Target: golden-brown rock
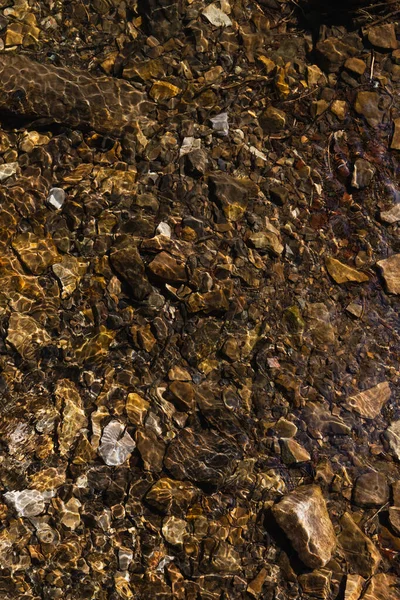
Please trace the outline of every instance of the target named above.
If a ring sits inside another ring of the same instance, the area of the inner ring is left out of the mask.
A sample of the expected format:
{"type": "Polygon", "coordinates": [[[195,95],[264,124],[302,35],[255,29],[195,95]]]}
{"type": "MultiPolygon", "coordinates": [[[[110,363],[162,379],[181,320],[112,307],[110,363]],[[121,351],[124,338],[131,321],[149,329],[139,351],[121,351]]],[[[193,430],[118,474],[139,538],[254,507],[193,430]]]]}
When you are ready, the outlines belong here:
{"type": "Polygon", "coordinates": [[[357,282],[361,283],[369,280],[369,277],[365,274],[349,266],[344,264],[338,260],[332,257],[326,257],[325,264],[329,275],[333,278],[336,283],[340,284],[348,282],[357,282]]]}
{"type": "Polygon", "coordinates": [[[348,564],[350,570],[364,577],[371,577],[377,570],[381,561],[381,556],[378,550],[371,540],[368,538],[356,524],[350,514],[345,512],[340,521],[341,527],[341,531],[338,537],[340,548],[348,564]]]}
{"type": "Polygon", "coordinates": [[[373,387],[354,396],[349,397],[346,402],[346,407],[363,417],[369,419],[374,419],[381,411],[383,406],[389,399],[391,395],[391,391],[389,383],[385,381],[373,387]]]}
{"type": "Polygon", "coordinates": [[[379,267],[381,271],[386,284],[387,289],[389,293],[400,294],[400,254],[394,254],[388,258],[377,262],[377,266],[379,267]]]}

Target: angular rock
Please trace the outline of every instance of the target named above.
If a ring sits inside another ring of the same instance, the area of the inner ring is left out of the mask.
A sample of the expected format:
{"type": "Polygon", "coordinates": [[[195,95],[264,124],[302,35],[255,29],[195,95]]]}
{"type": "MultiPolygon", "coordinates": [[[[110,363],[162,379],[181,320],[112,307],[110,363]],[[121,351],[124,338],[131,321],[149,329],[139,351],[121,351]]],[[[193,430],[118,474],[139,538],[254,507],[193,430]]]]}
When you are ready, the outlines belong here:
{"type": "Polygon", "coordinates": [[[145,268],[143,262],[135,245],[128,245],[113,252],[110,256],[110,261],[113,267],[121,278],[129,285],[133,298],[138,301],[143,301],[151,293],[152,288],[145,274],[145,268]]]}
{"type": "Polygon", "coordinates": [[[375,173],[375,169],[371,163],[366,160],[360,158],[355,161],[351,184],[354,188],[358,189],[362,189],[368,186],[372,180],[375,173]]]}
{"type": "Polygon", "coordinates": [[[155,276],[164,282],[171,283],[183,283],[187,281],[187,275],[185,265],[185,261],[181,260],[178,260],[170,255],[166,252],[161,252],[152,260],[148,266],[148,270],[155,276]]]}
{"type": "Polygon", "coordinates": [[[53,264],[52,268],[61,285],[61,298],[65,299],[73,294],[86,272],[89,264],[73,256],[65,255],[60,262],[53,264]]]}
{"type": "Polygon", "coordinates": [[[338,260],[332,257],[326,257],[325,262],[326,268],[330,276],[333,278],[336,283],[340,284],[350,282],[356,282],[360,283],[368,281],[369,277],[365,274],[349,266],[344,264],[338,260]]]}
{"type": "Polygon", "coordinates": [[[388,382],[381,382],[381,383],[354,396],[348,398],[345,405],[348,409],[353,411],[365,418],[370,419],[374,419],[381,411],[385,403],[390,399],[391,393],[391,389],[388,382]]]}
{"type": "Polygon", "coordinates": [[[400,118],[396,118],[395,120],[394,118],[394,130],[392,139],[391,144],[391,149],[400,150],[400,118]]]}
{"type": "Polygon", "coordinates": [[[150,90],[149,94],[154,100],[158,102],[168,100],[178,95],[182,90],[170,82],[158,80],[154,82],[150,90]]]}
{"type": "Polygon", "coordinates": [[[59,257],[56,246],[50,237],[43,239],[30,232],[26,232],[15,236],[12,242],[12,246],[23,264],[33,273],[36,275],[43,273],[46,269],[57,261],[59,257]]]}
{"type": "Polygon", "coordinates": [[[162,526],[162,533],[166,541],[170,544],[177,546],[181,546],[183,543],[186,536],[188,536],[188,527],[187,522],[182,519],[172,516],[165,519],[162,526]]]}
{"type": "Polygon", "coordinates": [[[345,558],[348,564],[349,570],[367,578],[374,574],[377,570],[381,561],[381,555],[373,543],[362,531],[356,524],[349,513],[344,513],[340,521],[342,530],[338,536],[338,541],[345,558]]]}
{"type": "Polygon", "coordinates": [[[143,425],[145,416],[147,413],[150,406],[150,403],[137,393],[133,392],[128,394],[126,402],[125,408],[129,421],[135,425],[143,425]]]}
{"type": "Polygon", "coordinates": [[[299,443],[292,439],[280,439],[281,453],[282,459],[284,463],[289,465],[304,462],[311,460],[311,457],[307,450],[300,445],[299,443]]]}
{"type": "Polygon", "coordinates": [[[372,577],[369,583],[366,591],[363,597],[363,600],[398,600],[399,596],[400,582],[400,578],[392,574],[380,573],[372,577]]]}
{"type": "MultiPolygon", "coordinates": [[[[400,204],[396,204],[390,209],[386,211],[381,211],[380,216],[381,219],[386,223],[392,224],[397,222],[400,221],[400,204]]],[[[400,118],[399,120],[399,150],[400,148],[400,118]]]]}
{"type": "Polygon", "coordinates": [[[302,590],[304,594],[308,594],[314,598],[318,598],[325,600],[329,597],[332,572],[326,569],[322,569],[316,570],[310,573],[301,574],[298,579],[302,590]]]}
{"type": "Polygon", "coordinates": [[[79,393],[74,383],[66,379],[57,382],[55,392],[56,406],[62,415],[57,430],[60,455],[65,456],[69,451],[80,431],[86,427],[88,422],[79,393]]]}
{"type": "Polygon", "coordinates": [[[367,508],[380,507],[386,503],[389,499],[389,488],[386,477],[383,473],[379,473],[375,471],[371,471],[359,476],[356,480],[353,490],[353,502],[358,506],[367,508]]]}
{"type": "Polygon", "coordinates": [[[278,256],[282,254],[284,247],[281,243],[278,236],[272,232],[257,232],[249,236],[249,240],[254,248],[258,250],[271,252],[273,255],[278,256]]]}
{"type": "Polygon", "coordinates": [[[336,546],[336,536],[326,506],[325,501],[320,488],[315,485],[308,485],[299,487],[279,501],[273,508],[274,517],[289,539],[301,559],[308,567],[317,568],[325,566],[329,561],[336,546]]]}
{"type": "Polygon", "coordinates": [[[400,294],[400,254],[394,254],[388,258],[377,262],[377,265],[381,271],[386,284],[387,289],[389,293],[400,294]]]}
{"type": "Polygon", "coordinates": [[[36,320],[26,314],[13,312],[10,317],[8,327],[7,341],[13,346],[24,359],[31,360],[36,360],[38,357],[38,350],[42,347],[51,343],[51,339],[46,330],[42,328],[36,320]]]}
{"type": "Polygon", "coordinates": [[[386,429],[385,436],[388,441],[391,451],[395,458],[400,462],[400,419],[392,422],[388,428],[386,429]]]}
{"type": "Polygon", "coordinates": [[[272,133],[276,133],[283,130],[286,125],[286,116],[285,112],[270,105],[261,115],[259,120],[262,128],[264,132],[268,134],[272,133]]]}
{"type": "Polygon", "coordinates": [[[377,92],[361,91],[357,95],[354,106],[357,113],[363,116],[371,127],[376,127],[382,122],[383,112],[380,107],[380,96],[377,92]]]}
{"type": "Polygon", "coordinates": [[[344,600],[360,600],[361,594],[365,581],[365,579],[359,575],[355,574],[348,574],[346,577],[346,584],[344,600]]]}
{"type": "Polygon", "coordinates": [[[136,445],[134,441],[126,430],[121,422],[114,420],[109,423],[104,429],[102,434],[101,441],[98,451],[99,454],[107,465],[112,466],[118,466],[123,464],[128,458],[134,449],[136,445]]]}
{"type": "Polygon", "coordinates": [[[211,24],[217,27],[228,27],[232,25],[232,22],[228,15],[218,8],[216,4],[210,4],[204,9],[203,9],[202,13],[207,19],[211,24]]]}
{"type": "Polygon", "coordinates": [[[369,27],[367,31],[367,36],[369,43],[377,48],[384,49],[397,49],[398,45],[396,37],[396,32],[394,23],[385,23],[373,27],[369,27]]]}
{"type": "Polygon", "coordinates": [[[237,221],[242,217],[246,210],[249,197],[249,187],[245,181],[220,173],[210,175],[209,180],[209,188],[211,200],[216,201],[222,209],[228,220],[237,221]]]}
{"type": "Polygon", "coordinates": [[[34,489],[27,489],[20,491],[12,491],[8,492],[3,495],[6,502],[8,504],[16,511],[19,517],[34,517],[44,512],[45,508],[45,497],[42,492],[34,489]]]}
{"type": "Polygon", "coordinates": [[[348,58],[357,54],[357,49],[336,37],[330,37],[317,43],[316,50],[319,62],[323,70],[329,73],[337,72],[342,66],[348,58]]]}

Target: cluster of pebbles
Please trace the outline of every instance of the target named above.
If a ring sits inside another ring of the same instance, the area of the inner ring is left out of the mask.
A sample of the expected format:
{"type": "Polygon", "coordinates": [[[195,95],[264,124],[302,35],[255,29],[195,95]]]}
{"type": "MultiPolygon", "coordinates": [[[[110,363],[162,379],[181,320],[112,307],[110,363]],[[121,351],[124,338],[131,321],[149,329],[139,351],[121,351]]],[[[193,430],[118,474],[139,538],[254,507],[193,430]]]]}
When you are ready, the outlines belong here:
{"type": "Polygon", "coordinates": [[[0,0],[0,600],[170,600],[398,600],[400,596],[400,229],[400,31],[398,2],[350,2],[346,10],[332,11],[319,3],[281,0],[87,0],[63,3],[56,0],[0,0]]]}

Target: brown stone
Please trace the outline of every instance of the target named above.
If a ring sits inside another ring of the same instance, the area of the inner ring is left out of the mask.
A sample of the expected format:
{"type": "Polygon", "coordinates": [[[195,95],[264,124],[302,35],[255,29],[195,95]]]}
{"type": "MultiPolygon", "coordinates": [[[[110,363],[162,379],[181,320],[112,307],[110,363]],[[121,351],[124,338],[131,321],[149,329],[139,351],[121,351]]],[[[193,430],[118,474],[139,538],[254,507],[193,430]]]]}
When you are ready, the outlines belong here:
{"type": "Polygon", "coordinates": [[[307,450],[300,445],[299,443],[292,439],[284,439],[286,438],[280,440],[281,452],[282,459],[284,463],[289,465],[309,461],[311,457],[307,450]]]}
{"type": "Polygon", "coordinates": [[[395,294],[400,294],[400,254],[395,254],[376,263],[381,271],[387,287],[388,292],[395,294]]]}
{"type": "Polygon", "coordinates": [[[371,471],[359,476],[356,480],[353,492],[353,502],[358,506],[368,508],[375,507],[379,507],[385,504],[389,498],[389,488],[386,477],[383,473],[379,473],[375,471],[371,471]]]}
{"type": "Polygon", "coordinates": [[[331,257],[326,257],[325,264],[329,275],[333,278],[335,282],[340,284],[350,282],[357,282],[361,283],[369,280],[369,277],[365,274],[349,266],[342,263],[338,260],[331,257]]]}
{"type": "Polygon", "coordinates": [[[398,45],[396,37],[396,31],[394,23],[385,23],[373,27],[369,27],[367,31],[367,37],[369,42],[374,46],[378,48],[387,49],[397,49],[398,45]]]}
{"type": "Polygon", "coordinates": [[[165,282],[178,283],[182,283],[187,281],[187,275],[184,261],[177,260],[166,252],[160,252],[148,266],[149,271],[155,276],[165,282]]]}
{"type": "Polygon", "coordinates": [[[363,600],[399,600],[400,578],[391,574],[382,573],[375,575],[371,578],[364,596],[363,595],[363,600]]]}
{"type": "Polygon", "coordinates": [[[348,574],[346,578],[346,584],[344,600],[360,600],[361,594],[365,581],[365,579],[359,575],[355,574],[348,574]]]}
{"type": "Polygon", "coordinates": [[[314,570],[313,572],[300,575],[298,579],[301,587],[304,594],[308,594],[313,597],[325,600],[329,597],[332,572],[326,569],[321,569],[319,570],[314,570]]]}
{"type": "Polygon", "coordinates": [[[178,87],[169,82],[165,81],[155,81],[152,86],[150,90],[149,94],[154,100],[158,102],[171,99],[179,94],[182,90],[178,87]]]}
{"type": "Polygon", "coordinates": [[[12,242],[13,247],[23,264],[33,273],[37,275],[43,273],[46,269],[57,261],[59,257],[56,246],[51,238],[41,238],[30,232],[16,235],[12,242]]]}
{"type": "Polygon", "coordinates": [[[276,133],[284,129],[286,125],[286,115],[283,111],[272,106],[269,106],[260,117],[260,124],[264,132],[268,134],[272,133],[276,133]]]}
{"type": "Polygon", "coordinates": [[[371,127],[375,127],[381,123],[383,115],[383,112],[380,107],[380,97],[377,92],[359,91],[357,95],[354,107],[357,113],[365,117],[366,121],[371,127]]]}
{"type": "Polygon", "coordinates": [[[313,485],[301,486],[287,495],[273,507],[273,513],[278,523],[287,535],[304,564],[312,568],[316,568],[327,565],[336,546],[336,537],[320,487],[313,485]]]}
{"type": "Polygon", "coordinates": [[[389,382],[381,382],[381,383],[373,387],[347,399],[346,404],[346,408],[355,412],[361,416],[368,419],[373,419],[378,416],[386,402],[390,399],[391,393],[389,382]]]}
{"type": "Polygon", "coordinates": [[[346,59],[345,65],[344,63],[345,68],[354,73],[359,75],[363,75],[366,69],[366,64],[363,60],[353,57],[346,59]]]}
{"type": "Polygon", "coordinates": [[[387,438],[392,453],[397,460],[400,461],[400,419],[392,422],[388,428],[386,429],[385,436],[387,438]]]}
{"type": "Polygon", "coordinates": [[[342,530],[338,536],[338,541],[347,563],[350,570],[362,576],[367,578],[374,574],[378,568],[381,561],[381,555],[373,543],[361,530],[356,524],[349,513],[344,513],[340,521],[342,530]]]}
{"type": "Polygon", "coordinates": [[[133,392],[128,394],[125,407],[126,412],[129,420],[136,426],[143,425],[145,417],[149,408],[150,403],[137,393],[133,392]]]}
{"type": "MultiPolygon", "coordinates": [[[[396,118],[393,122],[394,122],[394,130],[392,139],[391,144],[391,149],[400,150],[400,118],[396,118]]],[[[395,205],[398,206],[400,205],[395,205]]]]}

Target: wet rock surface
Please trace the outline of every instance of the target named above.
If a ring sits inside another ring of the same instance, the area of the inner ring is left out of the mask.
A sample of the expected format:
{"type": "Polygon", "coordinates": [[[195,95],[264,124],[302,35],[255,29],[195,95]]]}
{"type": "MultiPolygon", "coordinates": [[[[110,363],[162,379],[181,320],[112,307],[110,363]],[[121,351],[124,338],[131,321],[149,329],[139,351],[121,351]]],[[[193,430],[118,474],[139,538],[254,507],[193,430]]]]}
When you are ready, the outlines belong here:
{"type": "Polygon", "coordinates": [[[400,7],[398,2],[231,1],[165,0],[59,2],[11,0],[0,5],[0,600],[240,599],[281,600],[398,600],[400,585],[400,421],[399,396],[400,315],[399,168],[400,7]]]}

